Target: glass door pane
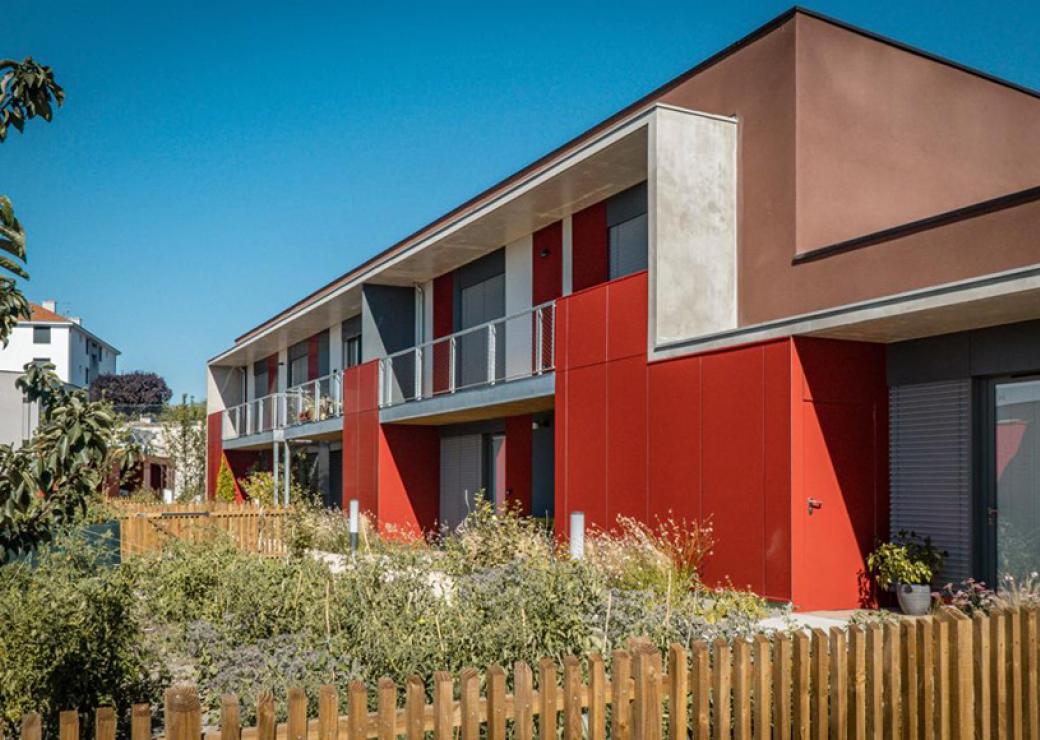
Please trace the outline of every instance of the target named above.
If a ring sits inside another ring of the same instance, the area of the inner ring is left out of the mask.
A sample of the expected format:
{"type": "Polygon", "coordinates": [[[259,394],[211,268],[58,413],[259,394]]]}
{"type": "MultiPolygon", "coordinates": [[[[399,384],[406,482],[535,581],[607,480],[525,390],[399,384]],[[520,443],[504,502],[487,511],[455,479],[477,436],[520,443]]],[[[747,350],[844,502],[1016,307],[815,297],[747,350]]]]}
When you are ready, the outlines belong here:
{"type": "Polygon", "coordinates": [[[994,470],[996,475],[996,563],[998,576],[1010,575],[1019,580],[1040,569],[1040,379],[996,384],[995,392],[994,470]]]}

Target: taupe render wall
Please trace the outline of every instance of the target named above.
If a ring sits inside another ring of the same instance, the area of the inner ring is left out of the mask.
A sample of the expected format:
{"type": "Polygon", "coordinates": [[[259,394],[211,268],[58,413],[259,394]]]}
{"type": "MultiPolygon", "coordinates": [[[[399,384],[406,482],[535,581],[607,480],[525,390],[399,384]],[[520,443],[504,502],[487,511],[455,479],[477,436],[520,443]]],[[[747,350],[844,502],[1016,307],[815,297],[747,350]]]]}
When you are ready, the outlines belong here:
{"type": "Polygon", "coordinates": [[[744,326],[1039,263],[1040,203],[1030,203],[811,262],[793,264],[800,243],[813,247],[892,226],[1040,183],[1040,99],[816,19],[797,13],[792,19],[661,96],[662,103],[738,118],[738,325],[744,326]],[[893,88],[884,77],[871,81],[870,71],[879,64],[889,77],[907,76],[905,84],[893,88]],[[987,110],[994,137],[983,136],[977,125],[977,110],[987,110]],[[984,176],[973,179],[964,174],[992,159],[996,165],[984,176]],[[908,158],[918,173],[904,186],[909,175],[890,161],[908,158]],[[938,99],[948,106],[942,116],[925,110],[938,99]],[[883,108],[871,116],[859,115],[871,106],[883,108]],[[952,156],[965,156],[966,163],[945,163],[952,156]],[[948,185],[923,192],[940,179],[948,185]],[[918,94],[935,86],[928,99],[918,94]],[[1033,123],[1015,124],[1018,115],[1033,123]],[[988,142],[1000,136],[1013,142],[988,142]],[[845,143],[842,137],[862,140],[845,143]]]}

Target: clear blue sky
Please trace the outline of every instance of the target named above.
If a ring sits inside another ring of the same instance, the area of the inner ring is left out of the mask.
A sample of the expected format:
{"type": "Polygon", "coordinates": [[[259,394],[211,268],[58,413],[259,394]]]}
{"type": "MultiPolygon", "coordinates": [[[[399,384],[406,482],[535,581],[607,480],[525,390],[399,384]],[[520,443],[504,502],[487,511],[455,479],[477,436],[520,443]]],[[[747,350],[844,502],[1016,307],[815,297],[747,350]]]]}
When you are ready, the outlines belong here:
{"type": "MultiPolygon", "coordinates": [[[[120,370],[151,369],[165,376],[175,392],[204,396],[204,360],[230,345],[235,336],[785,10],[785,2],[583,3],[546,2],[402,5],[389,3],[185,2],[51,2],[7,0],[1,13],[0,57],[32,56],[54,67],[68,99],[53,123],[33,126],[0,146],[0,191],[11,195],[29,236],[30,299],[58,298],[60,307],[121,349],[120,370]]],[[[1040,87],[1040,3],[821,2],[808,7],[1034,88],[1040,87]]]]}

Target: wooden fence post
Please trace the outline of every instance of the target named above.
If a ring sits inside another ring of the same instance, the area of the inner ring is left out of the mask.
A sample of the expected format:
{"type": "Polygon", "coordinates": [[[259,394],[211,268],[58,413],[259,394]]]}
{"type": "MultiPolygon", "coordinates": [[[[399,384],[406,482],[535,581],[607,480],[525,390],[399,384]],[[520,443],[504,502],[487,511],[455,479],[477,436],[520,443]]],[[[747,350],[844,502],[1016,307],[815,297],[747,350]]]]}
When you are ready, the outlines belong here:
{"type": "Polygon", "coordinates": [[[768,636],[759,634],[754,637],[753,692],[754,711],[753,722],[753,729],[755,740],[769,740],[772,736],[771,728],[772,706],[772,700],[770,678],[772,674],[771,657],[772,647],[768,636]]]}
{"type": "Polygon", "coordinates": [[[934,640],[933,619],[930,615],[918,619],[914,625],[917,635],[917,647],[919,656],[918,677],[918,737],[931,739],[934,735],[934,720],[935,716],[934,703],[934,640]]]}
{"type": "Polygon", "coordinates": [[[582,684],[581,667],[579,659],[571,654],[564,658],[563,694],[564,704],[564,740],[581,740],[583,735],[582,712],[582,684]]]}
{"type": "Polygon", "coordinates": [[[884,733],[886,737],[899,739],[901,732],[901,678],[900,664],[901,650],[901,625],[897,622],[890,622],[884,626],[883,633],[884,650],[883,654],[884,676],[884,733]]]}
{"type": "Polygon", "coordinates": [[[635,650],[633,673],[635,692],[632,706],[633,718],[633,740],[661,740],[661,656],[659,651],[646,645],[639,645],[635,650]]]}
{"type": "MultiPolygon", "coordinates": [[[[276,731],[274,699],[272,693],[268,690],[262,690],[257,697],[257,740],[275,740],[276,731]]],[[[176,740],[173,738],[167,738],[167,740],[176,740]]]]}
{"type": "Polygon", "coordinates": [[[339,730],[339,699],[337,689],[331,685],[323,685],[319,688],[318,701],[318,740],[338,740],[339,730]]]}
{"type": "Polygon", "coordinates": [[[33,712],[23,715],[20,730],[20,736],[21,740],[41,740],[42,734],[42,722],[39,713],[33,712]]]}
{"type": "Polygon", "coordinates": [[[693,643],[691,650],[690,682],[692,695],[692,734],[693,740],[708,740],[710,733],[710,693],[712,684],[709,648],[705,642],[699,640],[693,643]]]}
{"type": "MultiPolygon", "coordinates": [[[[612,665],[611,678],[612,682],[611,697],[611,740],[630,740],[632,731],[630,695],[629,684],[631,677],[631,656],[627,651],[617,650],[612,653],[612,665]]],[[[547,740],[555,740],[554,737],[547,740]]]]}
{"type": "Polygon", "coordinates": [[[849,627],[848,639],[849,643],[849,710],[847,726],[847,734],[850,740],[865,740],[867,733],[866,711],[867,701],[867,634],[863,627],[853,625],[849,627]]]}
{"type": "Polygon", "coordinates": [[[385,676],[380,678],[377,684],[377,727],[376,731],[378,740],[396,740],[397,736],[396,726],[397,710],[397,686],[393,680],[385,676]]]}
{"type": "MultiPolygon", "coordinates": [[[[607,682],[604,663],[602,657],[597,653],[588,655],[589,686],[588,697],[588,734],[589,740],[606,740],[606,694],[607,682]]],[[[518,736],[517,740],[521,740],[518,736]]]]}
{"type": "Polygon", "coordinates": [[[950,628],[950,675],[951,687],[950,695],[951,736],[965,740],[972,740],[975,728],[974,719],[975,708],[974,704],[973,647],[973,625],[971,619],[958,609],[951,607],[942,607],[941,614],[950,628]]]}
{"type": "Polygon", "coordinates": [[[751,740],[751,683],[750,644],[745,638],[737,636],[734,640],[732,647],[733,669],[733,696],[734,726],[733,737],[737,740],[751,740]]]}
{"type": "MultiPolygon", "coordinates": [[[[491,665],[486,672],[486,704],[487,740],[505,740],[506,728],[506,715],[505,700],[506,695],[505,672],[503,668],[497,665],[491,665]]],[[[580,695],[579,697],[578,724],[580,733],[580,695]]],[[[421,740],[421,736],[413,740],[421,740]]]]}
{"type": "MultiPolygon", "coordinates": [[[[533,688],[533,672],[529,665],[522,661],[517,661],[514,665],[514,732],[515,740],[533,740],[534,693],[533,688]]],[[[443,737],[437,735],[436,740],[451,740],[452,728],[451,724],[452,700],[449,686],[446,702],[447,722],[447,734],[443,737]]],[[[440,705],[435,696],[435,702],[437,709],[435,713],[439,716],[441,712],[440,705]]]]}
{"type": "Polygon", "coordinates": [[[289,687],[287,694],[288,714],[286,731],[288,740],[306,740],[307,730],[307,698],[305,693],[300,687],[289,687]]]}
{"type": "Polygon", "coordinates": [[[1040,635],[1038,635],[1040,615],[1034,606],[1023,610],[1022,637],[1023,641],[1024,697],[1023,711],[1027,737],[1031,740],[1040,740],[1040,664],[1040,650],[1040,635]]]}
{"type": "Polygon", "coordinates": [[[241,736],[240,719],[240,707],[238,697],[234,694],[223,694],[221,704],[220,727],[220,734],[221,740],[239,740],[241,736]]]}
{"type": "Polygon", "coordinates": [[[812,728],[811,735],[815,740],[827,740],[829,728],[828,707],[829,681],[829,647],[827,633],[821,629],[817,628],[812,630],[811,683],[811,701],[810,712],[812,728]]]}
{"type": "MultiPolygon", "coordinates": [[[[192,685],[178,685],[168,689],[165,693],[165,710],[166,740],[198,740],[201,734],[201,709],[196,690],[192,685]]],[[[115,720],[113,711],[111,715],[111,735],[106,736],[102,735],[102,716],[104,707],[97,710],[97,739],[101,740],[106,737],[110,740],[114,740],[115,720]]]]}
{"type": "Polygon", "coordinates": [[[846,740],[848,729],[848,684],[849,674],[847,644],[846,635],[843,629],[839,627],[831,627],[829,636],[830,658],[830,737],[836,740],[846,740]]]}
{"type": "Polygon", "coordinates": [[[1009,727],[1007,731],[1008,737],[1012,740],[1022,740],[1024,734],[1022,704],[1022,686],[1023,682],[1021,656],[1021,611],[1017,608],[1011,608],[1006,614],[1005,624],[1007,633],[1006,641],[1008,678],[1007,680],[1008,714],[1009,727]]]}
{"type": "Polygon", "coordinates": [[[809,740],[810,734],[810,637],[803,631],[797,631],[793,637],[792,698],[793,710],[792,714],[793,726],[792,737],[796,740],[809,740]]]}
{"type": "Polygon", "coordinates": [[[726,740],[731,737],[731,652],[728,642],[723,638],[719,638],[714,642],[712,671],[713,687],[713,735],[716,740],[726,740]]]}
{"type": "Polygon", "coordinates": [[[59,736],[60,740],[79,740],[80,720],[78,710],[66,710],[59,713],[59,736]]]}
{"type": "MultiPolygon", "coordinates": [[[[423,681],[418,675],[410,675],[406,681],[405,698],[406,736],[407,740],[423,740],[425,735],[424,728],[425,700],[425,686],[423,681]]],[[[498,729],[498,718],[493,716],[493,709],[491,705],[491,694],[489,689],[488,725],[490,730],[493,725],[498,729]]],[[[504,736],[504,711],[495,706],[494,712],[502,712],[501,723],[501,729],[504,736]]],[[[497,672],[501,673],[501,686],[504,694],[504,674],[499,667],[497,672]]],[[[488,679],[490,687],[493,672],[489,671],[488,679]]],[[[490,735],[488,740],[496,740],[497,735],[490,735]]],[[[499,681],[497,674],[494,680],[499,681]]]]}
{"type": "Polygon", "coordinates": [[[688,728],[688,711],[687,702],[689,674],[685,649],[679,643],[674,643],[669,647],[668,654],[667,672],[668,680],[668,740],[686,740],[688,728]]]}
{"type": "Polygon", "coordinates": [[[131,740],[150,740],[152,733],[152,708],[150,704],[146,703],[133,704],[131,715],[131,740]]]}
{"type": "Polygon", "coordinates": [[[461,740],[480,740],[479,676],[475,668],[466,668],[460,673],[461,719],[461,740]]]}
{"type": "Polygon", "coordinates": [[[349,684],[347,701],[348,705],[348,740],[366,740],[368,729],[368,693],[366,687],[359,681],[355,680],[349,684]]]}
{"type": "Polygon", "coordinates": [[[990,629],[988,617],[979,611],[972,616],[973,635],[975,718],[974,736],[979,740],[989,740],[991,736],[992,722],[992,697],[990,684],[992,676],[991,660],[990,629]]]}
{"type": "Polygon", "coordinates": [[[774,735],[779,740],[790,740],[792,729],[792,645],[789,636],[784,634],[778,634],[775,638],[773,648],[772,674],[774,694],[774,735]]]}
{"type": "Polygon", "coordinates": [[[902,677],[901,677],[902,732],[904,737],[909,739],[917,736],[919,725],[919,706],[918,701],[919,679],[919,659],[917,633],[915,622],[911,620],[903,620],[901,624],[901,650],[900,661],[902,677]]]}

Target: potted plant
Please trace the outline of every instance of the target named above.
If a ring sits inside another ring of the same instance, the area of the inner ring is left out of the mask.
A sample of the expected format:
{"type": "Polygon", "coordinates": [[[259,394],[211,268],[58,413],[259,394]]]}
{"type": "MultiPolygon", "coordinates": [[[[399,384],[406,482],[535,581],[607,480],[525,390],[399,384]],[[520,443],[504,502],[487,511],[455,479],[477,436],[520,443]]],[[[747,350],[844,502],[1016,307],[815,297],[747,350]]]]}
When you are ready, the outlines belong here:
{"type": "Polygon", "coordinates": [[[932,599],[930,584],[937,571],[941,569],[946,554],[933,545],[930,537],[920,538],[914,532],[900,531],[891,541],[882,543],[867,557],[868,568],[882,588],[895,591],[901,610],[906,614],[916,616],[927,614],[930,609],[932,599]]]}

